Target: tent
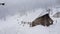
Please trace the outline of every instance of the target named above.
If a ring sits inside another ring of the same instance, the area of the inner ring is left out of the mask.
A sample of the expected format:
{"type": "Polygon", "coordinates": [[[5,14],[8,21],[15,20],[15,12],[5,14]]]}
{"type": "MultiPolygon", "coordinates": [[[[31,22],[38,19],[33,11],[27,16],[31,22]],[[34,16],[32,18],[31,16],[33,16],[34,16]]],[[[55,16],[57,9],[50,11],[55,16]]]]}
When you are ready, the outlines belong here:
{"type": "Polygon", "coordinates": [[[33,26],[40,25],[40,24],[44,26],[48,26],[54,23],[53,22],[53,21],[50,17],[48,12],[44,9],[37,9],[39,10],[34,10],[36,11],[32,13],[25,17],[24,17],[22,22],[25,23],[29,23],[31,27],[32,26],[33,28],[33,26]],[[38,23],[38,21],[39,21],[39,22],[38,23]],[[42,22],[41,23],[41,21],[42,21],[42,22]]]}

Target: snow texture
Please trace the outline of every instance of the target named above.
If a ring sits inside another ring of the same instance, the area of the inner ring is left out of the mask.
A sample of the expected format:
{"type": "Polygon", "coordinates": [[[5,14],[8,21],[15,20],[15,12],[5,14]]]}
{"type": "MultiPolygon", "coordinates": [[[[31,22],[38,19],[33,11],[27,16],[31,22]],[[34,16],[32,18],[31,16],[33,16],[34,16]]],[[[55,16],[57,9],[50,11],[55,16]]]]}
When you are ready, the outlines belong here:
{"type": "MultiPolygon", "coordinates": [[[[32,13],[27,13],[27,15],[21,16],[18,14],[13,16],[8,16],[6,17],[6,21],[0,20],[0,34],[60,34],[60,18],[55,18],[51,16],[55,13],[52,14],[52,15],[50,15],[51,17],[54,20],[54,24],[48,27],[45,27],[41,25],[38,25],[34,27],[29,27],[29,25],[28,24],[25,24],[24,27],[23,24],[21,24],[21,21],[32,22],[36,18],[45,14],[43,12],[45,11],[44,9],[38,9],[38,10],[35,10],[35,12],[32,12],[32,13]],[[41,12],[41,11],[43,11],[41,12]],[[41,14],[42,13],[42,14],[41,14]]],[[[46,14],[47,12],[45,13],[46,14]]],[[[55,10],[55,11],[57,11],[55,10]]],[[[54,10],[53,10],[54,11],[54,10]]]]}

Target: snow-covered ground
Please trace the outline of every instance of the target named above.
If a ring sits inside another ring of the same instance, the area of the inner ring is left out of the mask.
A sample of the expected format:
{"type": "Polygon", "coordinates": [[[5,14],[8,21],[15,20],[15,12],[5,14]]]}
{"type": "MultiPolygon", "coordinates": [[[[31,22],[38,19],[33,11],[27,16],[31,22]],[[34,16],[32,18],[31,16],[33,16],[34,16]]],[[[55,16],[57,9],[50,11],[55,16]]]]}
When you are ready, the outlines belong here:
{"type": "Polygon", "coordinates": [[[32,21],[36,18],[40,16],[44,15],[45,12],[43,13],[44,10],[38,9],[39,10],[35,10],[35,12],[29,13],[26,14],[28,15],[21,16],[18,14],[17,14],[13,16],[8,16],[6,17],[6,21],[0,20],[0,34],[60,34],[60,18],[54,18],[50,15],[53,20],[54,20],[54,24],[48,27],[45,27],[41,25],[38,25],[34,27],[29,27],[28,23],[27,25],[26,23],[23,27],[23,24],[21,24],[21,21],[31,22],[32,21]],[[41,14],[42,11],[43,14],[41,14]],[[56,22],[56,20],[57,20],[57,21],[56,22]]]}

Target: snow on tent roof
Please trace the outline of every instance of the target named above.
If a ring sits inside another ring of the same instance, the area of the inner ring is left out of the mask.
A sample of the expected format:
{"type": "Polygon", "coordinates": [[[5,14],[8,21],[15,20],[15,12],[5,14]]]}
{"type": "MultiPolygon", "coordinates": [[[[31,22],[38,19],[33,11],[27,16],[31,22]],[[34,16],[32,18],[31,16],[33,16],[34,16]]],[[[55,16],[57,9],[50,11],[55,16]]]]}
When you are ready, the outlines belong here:
{"type": "Polygon", "coordinates": [[[35,20],[35,19],[48,13],[48,12],[45,11],[45,9],[37,9],[39,10],[35,10],[35,12],[33,12],[24,17],[23,20],[25,22],[31,22],[35,20]]]}

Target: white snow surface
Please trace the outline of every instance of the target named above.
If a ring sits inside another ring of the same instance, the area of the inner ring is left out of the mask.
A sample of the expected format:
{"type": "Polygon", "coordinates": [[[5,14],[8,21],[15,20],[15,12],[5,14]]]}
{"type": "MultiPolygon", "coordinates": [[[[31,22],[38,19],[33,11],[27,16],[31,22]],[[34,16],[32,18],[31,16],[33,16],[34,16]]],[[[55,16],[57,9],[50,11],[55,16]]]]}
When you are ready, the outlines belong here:
{"type": "MultiPolygon", "coordinates": [[[[21,21],[31,22],[32,21],[38,17],[43,15],[41,15],[41,10],[43,14],[44,15],[43,11],[45,10],[37,9],[39,10],[35,10],[35,12],[29,13],[28,14],[23,16],[19,16],[18,14],[13,16],[7,16],[7,17],[6,21],[0,20],[0,34],[60,34],[60,18],[53,18],[52,16],[50,17],[54,20],[54,24],[48,27],[45,26],[45,27],[41,25],[38,25],[34,27],[28,27],[30,26],[28,24],[25,24],[24,27],[22,23],[21,25],[21,21]]],[[[45,14],[46,14],[46,13],[45,12],[45,14]]]]}
{"type": "Polygon", "coordinates": [[[25,18],[22,18],[24,22],[31,22],[35,20],[35,19],[48,13],[45,9],[39,9],[35,10],[35,12],[29,13],[26,15],[24,16],[26,17],[22,16],[25,18]]]}

